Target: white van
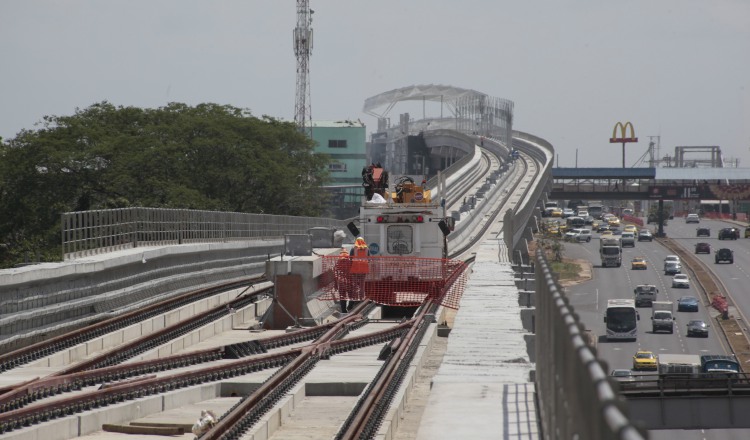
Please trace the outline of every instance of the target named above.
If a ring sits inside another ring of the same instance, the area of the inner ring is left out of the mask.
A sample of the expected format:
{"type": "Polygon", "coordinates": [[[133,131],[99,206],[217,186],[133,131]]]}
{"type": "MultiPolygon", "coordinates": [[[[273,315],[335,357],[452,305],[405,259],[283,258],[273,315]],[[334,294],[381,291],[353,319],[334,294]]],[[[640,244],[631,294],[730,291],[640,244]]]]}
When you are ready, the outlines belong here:
{"type": "Polygon", "coordinates": [[[622,232],[621,236],[620,237],[622,247],[630,246],[631,247],[635,247],[636,237],[635,238],[635,233],[631,232],[622,232]]]}

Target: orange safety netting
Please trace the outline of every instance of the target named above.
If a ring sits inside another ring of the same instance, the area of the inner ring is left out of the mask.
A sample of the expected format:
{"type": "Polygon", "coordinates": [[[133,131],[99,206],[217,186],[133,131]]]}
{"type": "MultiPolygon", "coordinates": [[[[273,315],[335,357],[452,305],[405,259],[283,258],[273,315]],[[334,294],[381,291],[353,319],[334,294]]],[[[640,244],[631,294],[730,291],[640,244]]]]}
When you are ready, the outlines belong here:
{"type": "Polygon", "coordinates": [[[370,299],[380,304],[407,307],[420,305],[428,298],[449,308],[457,309],[468,279],[466,265],[463,261],[444,259],[396,257],[388,256],[374,256],[363,258],[323,256],[322,260],[323,268],[317,284],[322,293],[317,299],[324,300],[357,300],[370,299]],[[353,260],[367,261],[367,274],[352,273],[351,269],[353,260]]]}

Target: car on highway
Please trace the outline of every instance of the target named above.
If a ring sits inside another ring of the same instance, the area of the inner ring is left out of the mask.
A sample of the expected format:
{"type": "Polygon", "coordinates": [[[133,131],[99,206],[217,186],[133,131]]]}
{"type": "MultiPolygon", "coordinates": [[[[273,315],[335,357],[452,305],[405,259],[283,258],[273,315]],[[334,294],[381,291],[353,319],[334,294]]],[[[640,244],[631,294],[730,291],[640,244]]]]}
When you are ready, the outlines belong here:
{"type": "Polygon", "coordinates": [[[706,227],[700,227],[696,229],[696,236],[699,237],[710,237],[710,228],[706,227]]]}
{"type": "Polygon", "coordinates": [[[612,236],[614,235],[613,231],[609,229],[604,229],[606,230],[600,230],[600,235],[601,237],[612,236]]]}
{"type": "Polygon", "coordinates": [[[679,298],[677,302],[677,311],[680,312],[684,311],[689,312],[697,312],[699,307],[699,302],[697,298],[693,296],[684,296],[679,298]]]}
{"type": "Polygon", "coordinates": [[[673,276],[672,281],[672,287],[675,288],[689,288],[690,286],[690,282],[689,278],[687,274],[677,274],[673,276]]]}
{"type": "Polygon", "coordinates": [[[591,229],[586,228],[582,228],[576,238],[578,242],[590,242],[592,237],[592,233],[591,229]]]}
{"type": "Polygon", "coordinates": [[[562,217],[565,218],[575,216],[575,211],[572,209],[566,208],[562,210],[562,217]]]}
{"type": "Polygon", "coordinates": [[[711,247],[709,243],[704,242],[700,242],[695,245],[695,254],[704,253],[710,254],[711,252],[711,247]]]}
{"type": "Polygon", "coordinates": [[[647,241],[652,242],[653,240],[653,235],[649,229],[641,229],[638,233],[638,241],[647,241]]]}
{"type": "Polygon", "coordinates": [[[631,269],[634,270],[646,270],[647,268],[647,262],[645,258],[643,257],[634,257],[631,262],[631,269]]]}
{"type": "Polygon", "coordinates": [[[664,271],[665,275],[672,275],[681,273],[681,269],[682,269],[681,263],[673,261],[669,261],[664,263],[664,271]]]}
{"type": "Polygon", "coordinates": [[[563,213],[562,209],[554,207],[550,208],[548,208],[545,210],[548,214],[549,217],[562,217],[563,213]]]}
{"type": "Polygon", "coordinates": [[[639,350],[633,357],[633,365],[632,369],[636,371],[645,370],[657,370],[657,359],[653,352],[643,350],[639,350]]]}
{"type": "Polygon", "coordinates": [[[729,262],[727,263],[733,264],[733,250],[726,248],[719,248],[715,253],[715,264],[718,264],[724,261],[729,262]]]}
{"type": "Polygon", "coordinates": [[[627,369],[613,369],[610,373],[610,377],[618,381],[633,381],[635,380],[631,370],[627,369]]]}
{"type": "Polygon", "coordinates": [[[699,336],[708,337],[709,333],[709,325],[704,322],[705,321],[699,320],[690,320],[687,325],[687,337],[694,336],[699,336]]]}
{"type": "Polygon", "coordinates": [[[621,239],[621,246],[624,247],[628,246],[631,247],[635,247],[636,240],[635,235],[635,234],[631,232],[627,232],[623,231],[620,235],[621,239]]]}
{"type": "Polygon", "coordinates": [[[685,223],[700,223],[700,219],[698,215],[699,214],[688,214],[685,219],[685,223]]]}
{"type": "Polygon", "coordinates": [[[668,262],[675,262],[680,263],[681,261],[678,255],[667,255],[664,260],[665,265],[668,262]]]}
{"type": "Polygon", "coordinates": [[[614,216],[608,218],[607,221],[610,227],[619,227],[620,225],[620,219],[614,216]]]}
{"type": "Polygon", "coordinates": [[[719,231],[718,236],[718,240],[722,240],[726,239],[735,240],[739,238],[739,229],[731,227],[729,228],[723,228],[719,231]]]}
{"type": "Polygon", "coordinates": [[[623,228],[623,232],[631,232],[635,234],[639,233],[638,232],[637,226],[630,224],[628,225],[627,225],[623,228]]]}
{"type": "Polygon", "coordinates": [[[590,242],[592,234],[590,229],[582,228],[576,228],[566,232],[564,237],[565,241],[576,242],[590,242]]]}

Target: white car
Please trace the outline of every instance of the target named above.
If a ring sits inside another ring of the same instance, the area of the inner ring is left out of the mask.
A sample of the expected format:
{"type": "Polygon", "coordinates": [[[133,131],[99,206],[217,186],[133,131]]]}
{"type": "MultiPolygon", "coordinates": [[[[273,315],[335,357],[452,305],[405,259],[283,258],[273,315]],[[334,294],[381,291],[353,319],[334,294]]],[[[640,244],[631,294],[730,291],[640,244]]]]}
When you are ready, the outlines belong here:
{"type": "Polygon", "coordinates": [[[700,223],[700,219],[698,215],[699,214],[688,214],[685,219],[685,223],[700,223]]]}
{"type": "Polygon", "coordinates": [[[578,230],[580,231],[576,237],[575,237],[578,242],[589,242],[591,241],[592,233],[591,229],[584,229],[586,228],[578,230]]]}
{"type": "Polygon", "coordinates": [[[569,241],[574,242],[578,241],[578,237],[581,233],[582,229],[576,228],[577,229],[572,229],[565,233],[564,238],[565,241],[569,241]]]}
{"type": "Polygon", "coordinates": [[[665,264],[669,262],[673,262],[680,263],[681,261],[678,255],[667,255],[669,256],[665,257],[664,262],[665,264]]]}
{"type": "Polygon", "coordinates": [[[677,274],[673,276],[672,281],[672,287],[675,288],[689,288],[690,286],[690,281],[687,275],[685,274],[677,274]]]}

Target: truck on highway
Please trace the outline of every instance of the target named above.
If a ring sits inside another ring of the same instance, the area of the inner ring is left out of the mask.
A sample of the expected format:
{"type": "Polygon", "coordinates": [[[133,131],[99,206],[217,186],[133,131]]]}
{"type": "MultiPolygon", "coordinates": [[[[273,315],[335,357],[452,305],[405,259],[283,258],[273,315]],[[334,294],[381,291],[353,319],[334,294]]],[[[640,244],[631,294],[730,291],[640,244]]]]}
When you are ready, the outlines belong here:
{"type": "Polygon", "coordinates": [[[740,371],[740,366],[738,361],[734,355],[701,355],[700,358],[702,368],[702,372],[710,377],[720,376],[723,377],[730,375],[738,374],[740,371]]]}
{"type": "Polygon", "coordinates": [[[666,330],[671,334],[674,330],[674,324],[675,320],[672,301],[652,301],[652,332],[655,333],[662,330],[666,330]]]}
{"type": "Polygon", "coordinates": [[[620,267],[622,262],[622,250],[620,241],[618,238],[610,237],[605,237],[600,239],[600,249],[601,267],[607,267],[611,266],[620,267]]]}
{"type": "Polygon", "coordinates": [[[700,355],[682,354],[658,354],[658,372],[663,378],[668,379],[683,378],[687,379],[700,377],[702,373],[702,365],[700,355]]]}
{"type": "Polygon", "coordinates": [[[636,307],[647,306],[652,307],[654,301],[656,301],[659,290],[655,285],[644,284],[640,285],[637,285],[634,291],[635,299],[635,303],[636,307]]]}

